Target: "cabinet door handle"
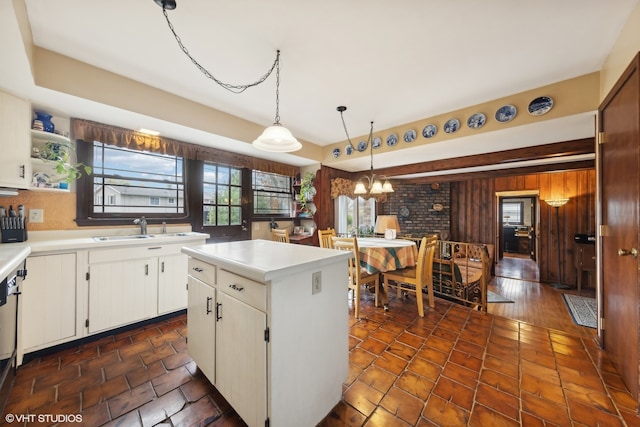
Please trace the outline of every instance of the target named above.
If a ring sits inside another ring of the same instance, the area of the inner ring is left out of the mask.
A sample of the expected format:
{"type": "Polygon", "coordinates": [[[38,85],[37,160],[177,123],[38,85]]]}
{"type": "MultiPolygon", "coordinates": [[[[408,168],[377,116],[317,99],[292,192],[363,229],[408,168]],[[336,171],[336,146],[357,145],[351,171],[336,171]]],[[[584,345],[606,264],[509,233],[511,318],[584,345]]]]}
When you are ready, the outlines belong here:
{"type": "Polygon", "coordinates": [[[206,302],[206,313],[207,315],[211,313],[212,311],[210,303],[211,303],[212,299],[212,297],[207,297],[206,302]]]}
{"type": "Polygon", "coordinates": [[[164,273],[165,271],[165,262],[162,262],[161,265],[161,272],[164,273]]]}
{"type": "Polygon", "coordinates": [[[233,285],[229,285],[230,288],[237,291],[241,292],[241,291],[245,288],[241,286],[236,284],[231,284],[233,285]]]}
{"type": "Polygon", "coordinates": [[[221,310],[222,304],[220,303],[216,303],[216,321],[218,321],[222,319],[221,310]]]}
{"type": "Polygon", "coordinates": [[[21,165],[20,168],[21,172],[20,170],[20,178],[25,178],[26,173],[25,170],[25,165],[21,165]]]}
{"type": "Polygon", "coordinates": [[[199,273],[203,272],[204,270],[201,268],[197,267],[193,267],[193,270],[199,273]]]}
{"type": "Polygon", "coordinates": [[[147,275],[148,277],[149,273],[149,265],[147,264],[145,264],[145,275],[147,275]]]}

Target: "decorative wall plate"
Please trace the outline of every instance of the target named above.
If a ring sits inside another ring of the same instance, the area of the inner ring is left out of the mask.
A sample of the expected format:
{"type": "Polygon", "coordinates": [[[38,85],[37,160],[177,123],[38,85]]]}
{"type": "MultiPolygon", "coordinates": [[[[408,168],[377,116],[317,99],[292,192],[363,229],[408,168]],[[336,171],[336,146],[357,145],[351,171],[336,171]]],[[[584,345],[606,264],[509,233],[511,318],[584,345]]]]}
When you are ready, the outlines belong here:
{"type": "Polygon", "coordinates": [[[403,138],[405,142],[409,143],[413,142],[416,138],[416,131],[412,129],[405,131],[403,138]]]}
{"type": "Polygon", "coordinates": [[[422,131],[422,134],[424,138],[430,138],[434,136],[437,132],[437,128],[434,124],[429,124],[424,127],[422,131]]]}
{"type": "Polygon", "coordinates": [[[389,135],[387,139],[387,145],[391,147],[396,145],[398,142],[398,137],[396,133],[389,135]]]}
{"type": "Polygon", "coordinates": [[[360,152],[362,152],[366,150],[368,145],[367,141],[362,140],[358,143],[357,150],[360,152]]]}
{"type": "Polygon", "coordinates": [[[515,106],[511,105],[506,105],[501,107],[496,111],[495,116],[496,120],[501,123],[505,123],[510,121],[514,119],[517,114],[517,110],[515,106]]]}
{"type": "Polygon", "coordinates": [[[553,102],[552,98],[546,96],[542,96],[535,99],[529,104],[528,108],[528,112],[532,115],[542,115],[546,113],[551,110],[553,106],[553,102]]]}
{"type": "Polygon", "coordinates": [[[353,153],[354,147],[350,144],[349,144],[345,146],[345,151],[346,155],[351,155],[353,153]]]}
{"type": "Polygon", "coordinates": [[[454,118],[449,120],[445,123],[444,128],[445,133],[454,133],[460,128],[460,124],[459,120],[454,118]]]}
{"type": "Polygon", "coordinates": [[[436,211],[442,211],[443,209],[443,205],[441,204],[434,204],[432,207],[433,210],[436,211]]]}
{"type": "Polygon", "coordinates": [[[341,152],[340,148],[335,148],[333,151],[333,156],[334,158],[338,158],[340,156],[341,152]]]}
{"type": "Polygon", "coordinates": [[[374,137],[372,141],[372,148],[375,149],[379,148],[382,144],[382,141],[380,137],[374,137]]]}
{"type": "Polygon", "coordinates": [[[468,127],[473,129],[477,129],[482,127],[486,122],[486,116],[482,113],[476,113],[474,114],[468,118],[467,123],[468,127]]]}
{"type": "Polygon", "coordinates": [[[404,206],[400,207],[400,208],[398,213],[400,217],[404,217],[405,218],[409,216],[410,215],[410,211],[408,207],[404,206]]]}

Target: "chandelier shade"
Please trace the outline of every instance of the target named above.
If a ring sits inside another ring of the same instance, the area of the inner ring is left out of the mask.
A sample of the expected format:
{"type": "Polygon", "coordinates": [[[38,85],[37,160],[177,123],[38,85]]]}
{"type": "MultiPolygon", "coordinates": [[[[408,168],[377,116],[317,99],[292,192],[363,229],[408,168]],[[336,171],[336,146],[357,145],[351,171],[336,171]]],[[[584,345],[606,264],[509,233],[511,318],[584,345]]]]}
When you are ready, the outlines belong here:
{"type": "Polygon", "coordinates": [[[274,152],[290,152],[298,150],[302,148],[302,144],[295,138],[289,130],[276,122],[273,126],[267,127],[257,139],[253,141],[252,145],[260,150],[274,152]]]}

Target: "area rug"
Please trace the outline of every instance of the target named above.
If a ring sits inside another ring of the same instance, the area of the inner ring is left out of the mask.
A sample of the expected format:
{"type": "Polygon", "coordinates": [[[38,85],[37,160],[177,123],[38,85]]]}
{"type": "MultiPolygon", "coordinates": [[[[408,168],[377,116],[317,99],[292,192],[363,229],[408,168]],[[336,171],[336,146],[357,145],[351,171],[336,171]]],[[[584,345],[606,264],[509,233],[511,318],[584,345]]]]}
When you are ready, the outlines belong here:
{"type": "Polygon", "coordinates": [[[487,302],[490,303],[513,303],[514,301],[508,299],[498,294],[491,291],[487,290],[487,302]]]}
{"type": "Polygon", "coordinates": [[[582,326],[593,328],[597,328],[597,311],[595,298],[581,297],[583,296],[568,294],[563,294],[563,297],[571,315],[575,323],[582,326]]]}

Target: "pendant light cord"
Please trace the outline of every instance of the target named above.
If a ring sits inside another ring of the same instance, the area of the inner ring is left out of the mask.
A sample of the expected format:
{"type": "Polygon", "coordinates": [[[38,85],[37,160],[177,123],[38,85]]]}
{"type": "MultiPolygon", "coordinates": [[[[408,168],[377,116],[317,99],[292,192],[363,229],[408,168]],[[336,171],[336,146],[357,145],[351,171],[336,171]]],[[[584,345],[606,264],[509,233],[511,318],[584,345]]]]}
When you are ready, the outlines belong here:
{"type": "MultiPolygon", "coordinates": [[[[212,80],[219,85],[230,92],[238,94],[243,92],[247,89],[258,85],[264,82],[276,68],[277,72],[276,74],[279,81],[279,65],[280,51],[278,50],[275,60],[269,70],[261,77],[253,83],[236,85],[223,82],[217,78],[204,67],[194,58],[192,57],[187,48],[183,43],[181,39],[176,32],[173,25],[169,19],[166,7],[163,4],[163,13],[166,19],[168,25],[176,41],[183,52],[200,71],[208,78],[212,80]]],[[[277,82],[276,91],[276,102],[278,105],[278,90],[279,82],[277,82]]],[[[279,123],[278,106],[276,112],[276,123],[279,123]]]]}

